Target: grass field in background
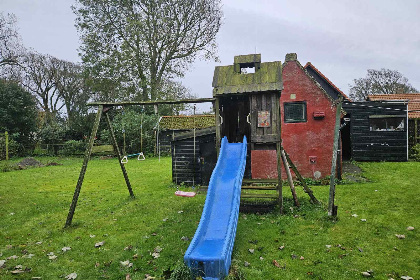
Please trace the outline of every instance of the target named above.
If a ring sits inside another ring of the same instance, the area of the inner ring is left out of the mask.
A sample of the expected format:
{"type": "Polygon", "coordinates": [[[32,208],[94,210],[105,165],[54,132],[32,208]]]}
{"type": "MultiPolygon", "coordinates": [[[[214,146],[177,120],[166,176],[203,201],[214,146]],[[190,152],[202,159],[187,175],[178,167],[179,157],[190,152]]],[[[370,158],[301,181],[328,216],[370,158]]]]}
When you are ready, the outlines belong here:
{"type": "MultiPolygon", "coordinates": [[[[71,228],[63,229],[82,162],[82,158],[36,158],[45,163],[53,161],[63,165],[36,168],[0,173],[0,260],[6,260],[0,271],[0,279],[30,279],[35,276],[44,279],[61,279],[73,272],[77,273],[77,279],[127,279],[145,279],[147,274],[158,279],[168,279],[174,269],[181,267],[183,257],[200,219],[205,196],[201,194],[191,199],[174,196],[175,189],[171,182],[171,158],[153,159],[143,161],[131,160],[126,166],[136,199],[130,199],[117,159],[94,159],[90,161],[71,228]],[[97,242],[105,242],[100,248],[94,248],[97,242]],[[26,272],[18,274],[11,273],[19,269],[26,272]],[[72,248],[64,252],[63,247],[72,248]]],[[[298,194],[302,207],[298,209],[294,207],[290,192],[284,187],[285,203],[285,215],[279,216],[276,211],[266,214],[240,214],[233,256],[230,279],[363,279],[362,273],[370,270],[375,279],[398,279],[406,275],[420,279],[420,241],[418,232],[420,228],[420,163],[409,162],[405,163],[364,163],[360,165],[370,182],[337,185],[336,204],[338,208],[338,220],[328,218],[325,209],[328,197],[328,186],[313,186],[314,195],[324,203],[319,206],[310,204],[307,195],[298,187],[298,194]],[[405,235],[404,239],[397,238],[396,233],[405,235]],[[414,226],[414,230],[408,231],[407,226],[414,226]]]]}

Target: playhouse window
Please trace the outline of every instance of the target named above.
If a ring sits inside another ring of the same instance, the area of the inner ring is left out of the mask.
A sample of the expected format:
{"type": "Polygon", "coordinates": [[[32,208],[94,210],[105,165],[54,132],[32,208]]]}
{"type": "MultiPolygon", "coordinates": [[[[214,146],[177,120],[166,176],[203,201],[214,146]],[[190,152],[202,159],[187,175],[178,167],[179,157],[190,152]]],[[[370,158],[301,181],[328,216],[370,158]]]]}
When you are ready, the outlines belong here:
{"type": "Polygon", "coordinates": [[[393,115],[371,115],[369,117],[370,131],[404,131],[405,129],[405,116],[393,115]]]}
{"type": "Polygon", "coordinates": [[[305,122],[307,121],[306,112],[306,102],[291,102],[289,103],[284,103],[284,119],[286,123],[290,123],[305,122]]]}

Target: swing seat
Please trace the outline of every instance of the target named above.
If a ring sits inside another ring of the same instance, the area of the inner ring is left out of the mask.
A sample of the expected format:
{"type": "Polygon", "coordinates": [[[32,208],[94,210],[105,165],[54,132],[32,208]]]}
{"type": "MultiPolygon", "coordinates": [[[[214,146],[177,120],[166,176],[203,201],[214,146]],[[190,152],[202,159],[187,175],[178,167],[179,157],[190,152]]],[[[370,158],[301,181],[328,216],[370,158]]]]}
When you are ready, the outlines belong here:
{"type": "Polygon", "coordinates": [[[137,159],[137,160],[141,161],[139,160],[145,160],[145,157],[143,153],[141,151],[140,153],[128,155],[123,157],[121,161],[121,163],[126,164],[124,163],[128,163],[128,158],[138,156],[137,159]]]}
{"type": "Polygon", "coordinates": [[[193,197],[197,194],[194,192],[187,192],[181,191],[177,191],[176,190],[175,195],[185,197],[193,197]]]}

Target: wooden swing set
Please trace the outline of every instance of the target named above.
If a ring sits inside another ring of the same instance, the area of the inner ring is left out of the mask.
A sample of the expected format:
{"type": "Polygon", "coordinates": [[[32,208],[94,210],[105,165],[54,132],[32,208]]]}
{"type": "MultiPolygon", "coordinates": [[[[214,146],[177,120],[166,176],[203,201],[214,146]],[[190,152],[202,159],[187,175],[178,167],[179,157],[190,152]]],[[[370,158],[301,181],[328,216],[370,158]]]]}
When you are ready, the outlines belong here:
{"type": "MultiPolygon", "coordinates": [[[[155,106],[155,113],[157,113],[158,105],[163,104],[174,104],[195,103],[214,102],[215,98],[201,98],[199,99],[189,99],[169,101],[157,101],[129,102],[94,102],[87,104],[90,106],[98,106],[95,119],[89,141],[85,151],[83,163],[76,186],[75,190],[67,218],[65,223],[65,227],[69,227],[71,224],[77,204],[84,178],[90,158],[92,150],[102,116],[104,117],[110,131],[112,143],[118,159],[129,193],[130,197],[135,198],[124,164],[124,158],[121,154],[115,135],[110,118],[108,114],[111,109],[117,106],[136,105],[140,105],[155,106]]],[[[138,155],[140,160],[140,155],[138,155]]]]}

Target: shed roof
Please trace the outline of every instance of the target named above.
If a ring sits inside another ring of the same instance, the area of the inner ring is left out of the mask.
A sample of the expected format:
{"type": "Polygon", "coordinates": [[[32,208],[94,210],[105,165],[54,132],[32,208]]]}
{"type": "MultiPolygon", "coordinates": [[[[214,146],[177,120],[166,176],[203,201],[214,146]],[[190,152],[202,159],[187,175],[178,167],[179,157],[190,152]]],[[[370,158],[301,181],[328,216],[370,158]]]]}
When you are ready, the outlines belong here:
{"type": "Polygon", "coordinates": [[[343,96],[344,100],[346,100],[351,101],[349,97],[345,94],[331,81],[318,69],[310,62],[307,62],[305,66],[303,67],[306,69],[310,68],[320,77],[332,88],[340,95],[343,96]]]}
{"type": "Polygon", "coordinates": [[[388,94],[372,95],[368,95],[367,100],[374,101],[406,101],[408,104],[408,118],[411,119],[420,118],[420,93],[407,93],[403,94],[388,94]]]}
{"type": "Polygon", "coordinates": [[[205,128],[215,126],[215,115],[193,115],[191,116],[163,116],[160,121],[159,125],[161,129],[176,130],[187,130],[195,128],[205,128]]]}
{"type": "Polygon", "coordinates": [[[281,90],[283,89],[282,76],[282,63],[279,61],[261,63],[261,54],[252,54],[248,55],[234,56],[234,65],[222,66],[217,66],[215,69],[212,84],[214,88],[213,93],[214,96],[224,94],[246,93],[270,91],[281,90]],[[241,73],[241,68],[246,68],[249,67],[255,67],[255,73],[241,73]]]}

